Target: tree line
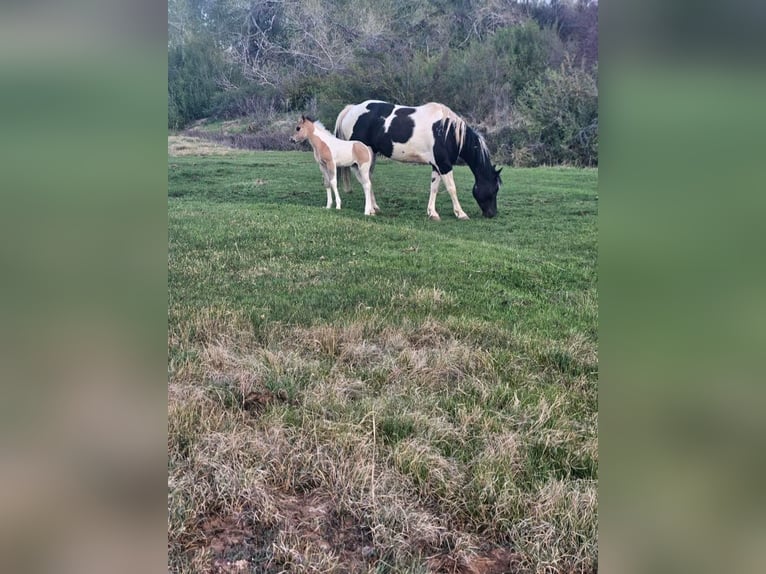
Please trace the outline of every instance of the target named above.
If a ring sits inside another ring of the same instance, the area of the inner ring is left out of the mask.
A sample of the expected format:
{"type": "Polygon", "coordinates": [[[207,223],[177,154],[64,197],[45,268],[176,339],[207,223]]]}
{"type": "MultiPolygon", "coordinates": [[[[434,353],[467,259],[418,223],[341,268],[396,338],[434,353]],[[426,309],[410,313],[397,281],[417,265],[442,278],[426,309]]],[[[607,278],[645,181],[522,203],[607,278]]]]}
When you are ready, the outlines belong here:
{"type": "Polygon", "coordinates": [[[523,166],[564,163],[591,167],[598,164],[598,3],[593,0],[422,0],[416,3],[398,0],[168,0],[168,128],[178,130],[203,117],[230,118],[247,116],[262,126],[283,114],[306,111],[331,122],[345,104],[375,98],[409,105],[435,101],[445,103],[484,133],[497,161],[523,166]]]}

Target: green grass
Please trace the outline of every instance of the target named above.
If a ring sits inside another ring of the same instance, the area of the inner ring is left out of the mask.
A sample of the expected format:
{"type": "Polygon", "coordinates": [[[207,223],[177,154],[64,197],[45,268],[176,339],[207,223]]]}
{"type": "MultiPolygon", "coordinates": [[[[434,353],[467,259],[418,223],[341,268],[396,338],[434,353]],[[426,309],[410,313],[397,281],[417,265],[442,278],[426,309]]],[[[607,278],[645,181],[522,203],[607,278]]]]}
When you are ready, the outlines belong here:
{"type": "Polygon", "coordinates": [[[474,219],[465,223],[452,218],[449,200],[443,192],[438,202],[444,221],[431,223],[425,216],[430,171],[425,167],[379,162],[375,174],[375,190],[384,214],[373,218],[363,217],[363,195],[358,187],[345,197],[342,211],[325,211],[320,172],[308,153],[261,153],[222,158],[172,158],[170,165],[170,306],[177,300],[206,306],[224,303],[259,312],[268,320],[302,323],[343,319],[365,307],[388,320],[426,317],[479,319],[518,327],[521,331],[558,339],[579,331],[595,337],[595,298],[596,172],[567,169],[508,170],[498,201],[499,218],[484,220],[469,192],[473,179],[467,168],[459,168],[455,178],[466,210],[474,219]],[[418,290],[442,290],[448,297],[436,305],[428,296],[416,297],[418,290]]]}
{"type": "Polygon", "coordinates": [[[379,161],[372,181],[382,215],[364,217],[361,187],[342,195],[343,210],[325,210],[320,172],[310,153],[300,151],[169,157],[169,561],[173,571],[214,571],[235,555],[244,571],[437,571],[441,568],[560,572],[596,570],[597,388],[597,171],[562,168],[504,169],[496,219],[484,220],[469,191],[474,180],[466,167],[456,168],[455,179],[462,205],[472,220],[457,221],[445,192],[436,199],[442,222],[426,219],[430,168],[379,161]]]}

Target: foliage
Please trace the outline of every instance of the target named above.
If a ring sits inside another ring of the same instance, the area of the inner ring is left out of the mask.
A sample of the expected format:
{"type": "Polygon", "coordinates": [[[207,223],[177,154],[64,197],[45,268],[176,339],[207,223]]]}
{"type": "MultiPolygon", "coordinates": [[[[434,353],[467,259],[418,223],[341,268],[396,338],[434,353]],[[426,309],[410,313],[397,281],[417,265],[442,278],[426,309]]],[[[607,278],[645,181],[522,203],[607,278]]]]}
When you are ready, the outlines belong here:
{"type": "Polygon", "coordinates": [[[168,128],[179,129],[191,121],[202,117],[210,111],[211,105],[219,91],[217,80],[223,67],[223,59],[210,38],[204,36],[196,36],[182,44],[170,47],[168,51],[168,128]]]}
{"type": "Polygon", "coordinates": [[[579,0],[573,1],[552,0],[548,2],[539,1],[530,3],[529,12],[533,19],[543,27],[553,27],[563,42],[570,44],[570,53],[578,64],[591,67],[598,62],[598,3],[593,0],[579,0]]]}
{"type": "Polygon", "coordinates": [[[544,77],[529,84],[519,99],[519,108],[529,135],[528,150],[537,162],[549,164],[566,163],[582,166],[596,166],[598,159],[598,91],[594,77],[567,59],[558,70],[547,70],[544,77]]]}
{"type": "MultiPolygon", "coordinates": [[[[344,104],[374,98],[410,105],[439,100],[481,128],[503,161],[512,161],[521,153],[531,165],[545,161],[575,161],[559,153],[538,153],[522,128],[520,98],[551,69],[556,70],[568,58],[591,74],[595,74],[597,58],[597,3],[588,0],[545,2],[519,2],[515,0],[458,1],[426,0],[415,3],[398,0],[338,0],[330,3],[317,0],[170,0],[169,13],[168,125],[177,130],[202,117],[270,119],[281,113],[309,111],[331,124],[344,104]],[[506,138],[511,131],[514,142],[506,138]]],[[[595,165],[592,137],[581,145],[576,163],[595,165]]]]}
{"type": "Polygon", "coordinates": [[[465,114],[477,120],[485,120],[494,125],[503,125],[510,114],[512,104],[526,85],[540,76],[546,69],[550,60],[558,52],[560,41],[550,30],[543,30],[531,21],[521,25],[499,30],[485,41],[473,43],[464,50],[444,55],[444,75],[435,90],[438,94],[450,94],[446,99],[454,109],[466,110],[465,114]]]}

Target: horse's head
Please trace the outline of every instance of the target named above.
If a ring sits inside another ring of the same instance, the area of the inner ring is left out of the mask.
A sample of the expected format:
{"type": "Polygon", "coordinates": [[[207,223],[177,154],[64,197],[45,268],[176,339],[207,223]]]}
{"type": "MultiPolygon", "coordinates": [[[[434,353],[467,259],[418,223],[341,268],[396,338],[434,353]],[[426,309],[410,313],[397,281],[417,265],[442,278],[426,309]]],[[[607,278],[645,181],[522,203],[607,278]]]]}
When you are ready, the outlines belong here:
{"type": "Polygon", "coordinates": [[[491,218],[497,214],[497,207],[496,200],[499,187],[502,182],[500,175],[502,168],[496,170],[493,165],[492,170],[492,175],[488,178],[477,178],[472,191],[474,197],[481,209],[484,217],[491,218]]]}
{"type": "Polygon", "coordinates": [[[295,130],[290,138],[290,141],[298,143],[306,140],[313,132],[313,119],[304,115],[302,115],[295,130]]]}

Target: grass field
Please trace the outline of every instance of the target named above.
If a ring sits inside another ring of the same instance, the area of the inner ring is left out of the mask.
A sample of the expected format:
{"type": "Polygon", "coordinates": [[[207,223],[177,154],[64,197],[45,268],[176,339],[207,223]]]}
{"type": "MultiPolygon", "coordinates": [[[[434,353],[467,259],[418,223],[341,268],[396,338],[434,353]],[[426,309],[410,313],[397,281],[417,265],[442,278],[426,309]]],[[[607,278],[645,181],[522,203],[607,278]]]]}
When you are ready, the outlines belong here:
{"type": "Polygon", "coordinates": [[[169,569],[174,572],[595,572],[597,568],[597,171],[560,168],[504,169],[496,219],[484,220],[470,193],[473,177],[465,166],[455,170],[460,200],[471,221],[457,221],[444,191],[436,201],[442,222],[426,219],[430,168],[379,161],[372,180],[382,215],[364,218],[361,187],[343,195],[343,210],[326,210],[320,172],[309,152],[244,152],[199,148],[189,139],[169,156],[168,495],[169,569]]]}

